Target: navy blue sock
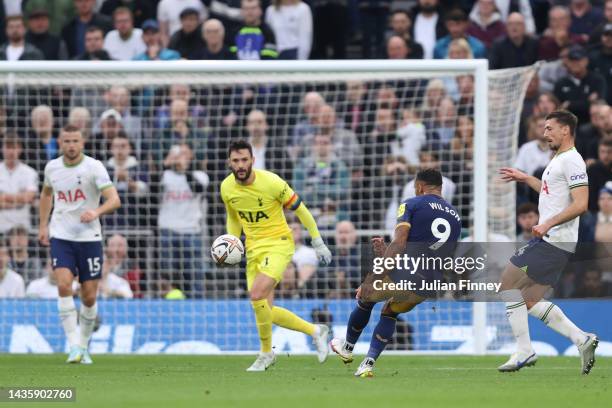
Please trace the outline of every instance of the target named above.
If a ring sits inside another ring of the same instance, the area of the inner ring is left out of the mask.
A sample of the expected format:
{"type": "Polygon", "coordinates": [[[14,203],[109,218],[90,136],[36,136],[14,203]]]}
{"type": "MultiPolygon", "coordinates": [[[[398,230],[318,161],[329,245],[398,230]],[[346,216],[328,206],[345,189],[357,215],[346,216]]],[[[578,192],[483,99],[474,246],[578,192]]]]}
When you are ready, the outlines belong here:
{"type": "Polygon", "coordinates": [[[346,342],[347,343],[346,347],[352,351],[352,347],[358,340],[361,333],[368,323],[370,318],[371,313],[375,303],[359,301],[351,314],[347,325],[346,342]]]}
{"type": "Polygon", "coordinates": [[[367,356],[375,360],[376,360],[385,348],[387,344],[391,341],[395,330],[397,318],[396,317],[387,315],[381,315],[380,319],[372,335],[370,346],[367,356]]]}

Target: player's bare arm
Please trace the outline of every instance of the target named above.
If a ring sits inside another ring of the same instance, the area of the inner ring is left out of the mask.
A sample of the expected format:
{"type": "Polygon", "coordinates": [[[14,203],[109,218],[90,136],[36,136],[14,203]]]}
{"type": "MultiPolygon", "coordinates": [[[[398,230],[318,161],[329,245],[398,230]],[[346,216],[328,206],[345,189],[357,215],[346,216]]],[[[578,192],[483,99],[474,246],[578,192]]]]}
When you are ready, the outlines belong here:
{"type": "Polygon", "coordinates": [[[579,216],[587,211],[588,207],[588,197],[589,193],[588,186],[581,186],[571,189],[570,191],[572,202],[568,207],[553,217],[541,224],[535,226],[532,230],[533,235],[540,238],[546,235],[551,228],[569,221],[579,216]]]}
{"type": "Polygon", "coordinates": [[[514,181],[524,183],[526,184],[536,192],[540,192],[542,183],[541,184],[541,180],[533,176],[527,174],[519,170],[514,168],[504,167],[499,170],[499,172],[503,181],[508,182],[514,181]]]}
{"type": "Polygon", "coordinates": [[[40,243],[45,246],[49,246],[49,230],[48,226],[49,218],[53,204],[53,190],[51,187],[44,185],[41,191],[39,203],[39,231],[38,238],[40,243]]]}
{"type": "Polygon", "coordinates": [[[104,199],[104,203],[96,209],[92,210],[88,210],[82,213],[80,219],[81,222],[86,223],[90,222],[98,218],[103,215],[113,212],[121,206],[121,202],[117,190],[113,185],[102,190],[102,195],[104,199]]]}

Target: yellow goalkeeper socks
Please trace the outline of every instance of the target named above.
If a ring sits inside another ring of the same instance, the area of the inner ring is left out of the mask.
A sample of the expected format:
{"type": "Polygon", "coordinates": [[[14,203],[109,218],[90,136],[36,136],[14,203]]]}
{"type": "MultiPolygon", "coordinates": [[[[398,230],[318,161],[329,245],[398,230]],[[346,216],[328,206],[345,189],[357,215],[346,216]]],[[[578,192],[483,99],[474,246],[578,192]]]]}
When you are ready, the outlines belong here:
{"type": "Polygon", "coordinates": [[[261,352],[266,353],[271,352],[272,347],[272,312],[268,303],[267,299],[260,299],[262,300],[251,301],[254,312],[261,345],[261,352]]]}
{"type": "Polygon", "coordinates": [[[279,326],[292,330],[297,331],[313,336],[316,330],[316,326],[315,325],[304,320],[285,308],[274,306],[272,309],[272,319],[273,323],[279,326]]]}

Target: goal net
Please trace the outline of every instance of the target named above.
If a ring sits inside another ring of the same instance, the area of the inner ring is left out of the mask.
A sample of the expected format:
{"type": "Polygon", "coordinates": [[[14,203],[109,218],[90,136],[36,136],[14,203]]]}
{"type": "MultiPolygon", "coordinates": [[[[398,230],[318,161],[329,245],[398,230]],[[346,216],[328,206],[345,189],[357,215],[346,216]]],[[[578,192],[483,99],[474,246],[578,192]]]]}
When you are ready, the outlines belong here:
{"type": "MultiPolygon", "coordinates": [[[[225,210],[219,194],[220,183],[229,173],[226,160],[230,141],[248,139],[254,147],[255,167],[273,171],[289,182],[310,209],[335,257],[332,266],[318,266],[306,232],[288,212],[297,250],[278,287],[276,301],[309,320],[330,324],[336,335],[342,336],[361,277],[361,253],[374,235],[391,236],[399,202],[413,195],[413,178],[420,167],[438,167],[444,175],[443,196],[461,212],[463,237],[478,241],[515,239],[515,188],[498,182],[496,168],[511,164],[516,151],[519,119],[526,87],[537,68],[531,67],[489,72],[482,61],[351,61],[254,64],[246,63],[25,63],[0,65],[0,129],[5,139],[17,139],[21,147],[21,162],[38,172],[37,189],[41,186],[44,163],[60,154],[56,141],[60,128],[71,123],[86,135],[86,153],[104,162],[124,204],[118,212],[103,217],[105,257],[100,295],[100,326],[92,341],[92,352],[137,353],[201,353],[257,351],[256,329],[246,291],[244,268],[217,268],[210,261],[209,247],[215,237],[225,232],[225,210]]],[[[14,216],[4,216],[0,231],[8,240],[7,263],[24,281],[26,299],[0,299],[0,352],[61,352],[66,347],[56,311],[48,250],[37,243],[36,200],[14,216]]],[[[427,302],[401,318],[392,350],[471,352],[499,347],[506,341],[503,306],[441,300],[427,302]]],[[[298,353],[312,350],[307,337],[275,327],[273,343],[278,350],[298,353]]],[[[369,328],[360,341],[369,341],[369,328]]]]}

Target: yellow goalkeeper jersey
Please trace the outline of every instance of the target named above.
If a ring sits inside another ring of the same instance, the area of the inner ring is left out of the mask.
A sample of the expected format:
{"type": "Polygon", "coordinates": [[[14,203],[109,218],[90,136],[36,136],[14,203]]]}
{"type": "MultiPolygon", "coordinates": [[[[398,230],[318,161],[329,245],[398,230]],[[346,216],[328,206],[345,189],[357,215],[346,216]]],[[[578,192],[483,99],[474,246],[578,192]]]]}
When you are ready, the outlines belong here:
{"type": "Polygon", "coordinates": [[[220,186],[221,196],[228,212],[233,212],[239,220],[245,235],[248,241],[266,238],[274,238],[292,235],[282,208],[288,208],[294,210],[298,208],[302,200],[291,188],[287,182],[274,173],[265,170],[253,169],[256,178],[253,183],[245,186],[237,183],[233,174],[226,177],[220,186]]]}

